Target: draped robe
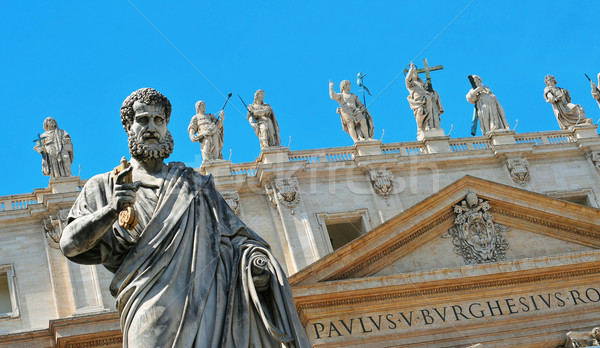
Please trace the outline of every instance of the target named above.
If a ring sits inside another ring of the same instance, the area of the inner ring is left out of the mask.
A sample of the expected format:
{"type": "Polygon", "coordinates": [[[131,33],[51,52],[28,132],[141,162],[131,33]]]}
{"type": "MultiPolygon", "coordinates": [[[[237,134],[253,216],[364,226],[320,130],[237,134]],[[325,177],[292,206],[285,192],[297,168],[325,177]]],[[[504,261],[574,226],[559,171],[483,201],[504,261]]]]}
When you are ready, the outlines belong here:
{"type": "MultiPolygon", "coordinates": [[[[115,223],[99,242],[89,250],[70,258],[74,262],[86,264],[102,264],[115,275],[109,288],[112,295],[116,297],[125,347],[278,347],[284,342],[290,347],[307,347],[308,342],[297,315],[287,280],[280,266],[270,252],[267,243],[241,222],[216,190],[211,177],[204,176],[180,163],[170,163],[165,180],[160,187],[142,187],[138,192],[134,208],[139,215],[139,222],[133,231],[127,231],[115,223]],[[268,290],[259,293],[255,290],[249,265],[250,259],[258,251],[270,259],[268,270],[271,274],[268,290]]],[[[92,177],[82,190],[69,215],[68,222],[92,213],[111,202],[114,183],[114,175],[110,172],[92,177]]]]}

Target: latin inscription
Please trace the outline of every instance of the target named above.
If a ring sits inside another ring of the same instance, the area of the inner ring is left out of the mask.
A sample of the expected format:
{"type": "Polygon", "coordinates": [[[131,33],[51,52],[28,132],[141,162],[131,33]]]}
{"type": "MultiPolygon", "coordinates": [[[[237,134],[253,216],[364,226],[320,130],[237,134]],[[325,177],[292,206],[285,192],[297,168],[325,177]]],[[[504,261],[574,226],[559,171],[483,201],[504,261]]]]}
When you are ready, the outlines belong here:
{"type": "Polygon", "coordinates": [[[494,317],[502,317],[520,314],[531,314],[543,311],[558,310],[563,307],[571,307],[600,304],[600,289],[592,287],[587,288],[548,292],[542,294],[528,295],[461,304],[451,304],[446,306],[422,308],[411,310],[398,311],[351,317],[332,321],[316,321],[311,323],[315,339],[334,338],[355,335],[371,334],[383,331],[405,330],[415,327],[450,324],[454,325],[458,322],[469,323],[481,320],[487,320],[494,317]]]}

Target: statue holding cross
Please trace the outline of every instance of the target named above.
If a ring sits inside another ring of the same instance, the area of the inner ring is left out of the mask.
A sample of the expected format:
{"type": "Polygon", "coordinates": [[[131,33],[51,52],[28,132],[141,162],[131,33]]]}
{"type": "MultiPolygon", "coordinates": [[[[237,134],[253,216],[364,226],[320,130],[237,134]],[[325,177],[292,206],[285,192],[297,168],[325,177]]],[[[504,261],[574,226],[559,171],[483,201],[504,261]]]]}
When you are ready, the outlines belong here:
{"type": "Polygon", "coordinates": [[[441,121],[440,116],[444,111],[440,99],[439,94],[433,89],[431,80],[430,71],[443,70],[443,66],[439,66],[429,67],[426,59],[424,59],[424,69],[418,69],[411,61],[410,68],[406,71],[406,86],[409,92],[408,100],[411,108],[413,110],[417,124],[417,139],[422,140],[425,136],[425,132],[433,130],[441,131],[441,121]],[[419,77],[418,73],[425,73],[427,82],[425,82],[419,77]]]}

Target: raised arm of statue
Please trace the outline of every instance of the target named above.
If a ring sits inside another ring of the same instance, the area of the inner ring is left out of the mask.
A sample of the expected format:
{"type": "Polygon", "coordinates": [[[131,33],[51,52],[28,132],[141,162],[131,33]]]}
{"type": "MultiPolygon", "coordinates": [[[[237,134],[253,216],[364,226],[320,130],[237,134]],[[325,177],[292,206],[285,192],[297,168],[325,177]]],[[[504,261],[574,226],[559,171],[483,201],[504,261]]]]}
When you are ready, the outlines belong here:
{"type": "Polygon", "coordinates": [[[329,81],[329,94],[331,99],[338,101],[341,99],[341,95],[336,93],[333,88],[334,84],[332,81],[329,81]]]}
{"type": "Polygon", "coordinates": [[[406,85],[407,88],[410,89],[413,87],[414,83],[414,81],[418,78],[418,74],[416,68],[416,66],[412,63],[411,62],[410,67],[405,79],[406,85]]]}
{"type": "Polygon", "coordinates": [[[224,110],[221,110],[218,115],[219,118],[218,119],[217,124],[218,128],[222,128],[223,126],[224,116],[225,118],[224,110]]]}
{"type": "MultiPolygon", "coordinates": [[[[115,179],[115,183],[113,188],[112,201],[90,214],[78,218],[68,223],[64,230],[60,240],[60,247],[65,256],[69,257],[73,257],[89,250],[97,244],[112,227],[114,223],[117,219],[120,211],[126,207],[131,205],[135,202],[136,192],[140,185],[140,182],[130,183],[124,183],[125,178],[132,170],[132,166],[121,172],[115,179]]],[[[92,183],[100,180],[95,177],[91,179],[92,183]]],[[[96,193],[95,189],[87,192],[96,193]]]]}

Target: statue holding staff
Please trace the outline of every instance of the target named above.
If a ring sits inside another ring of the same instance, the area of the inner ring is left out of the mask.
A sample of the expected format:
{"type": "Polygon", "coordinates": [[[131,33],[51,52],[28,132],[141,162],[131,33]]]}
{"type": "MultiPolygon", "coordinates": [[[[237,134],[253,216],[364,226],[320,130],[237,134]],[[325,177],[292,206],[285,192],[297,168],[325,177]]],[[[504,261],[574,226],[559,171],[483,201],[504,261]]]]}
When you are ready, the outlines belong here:
{"type": "Polygon", "coordinates": [[[223,125],[224,117],[224,110],[221,110],[217,116],[210,113],[208,114],[205,113],[206,106],[204,101],[198,101],[195,106],[196,110],[196,115],[193,116],[188,127],[189,135],[191,142],[200,142],[203,161],[223,159],[222,151],[224,135],[223,125]]]}
{"type": "Polygon", "coordinates": [[[265,92],[260,89],[255,92],[253,103],[247,106],[247,117],[257,136],[259,138],[261,149],[270,146],[280,146],[281,142],[279,132],[279,127],[275,116],[273,110],[270,105],[264,102],[264,98],[265,92]]]}
{"type": "Polygon", "coordinates": [[[333,88],[334,84],[332,81],[329,81],[329,94],[331,99],[337,101],[341,106],[337,108],[336,112],[340,115],[343,128],[343,130],[350,135],[354,142],[367,140],[371,140],[374,135],[374,127],[372,118],[369,112],[364,105],[355,94],[350,93],[351,84],[349,80],[345,80],[340,83],[340,93],[336,93],[333,88]]]}

